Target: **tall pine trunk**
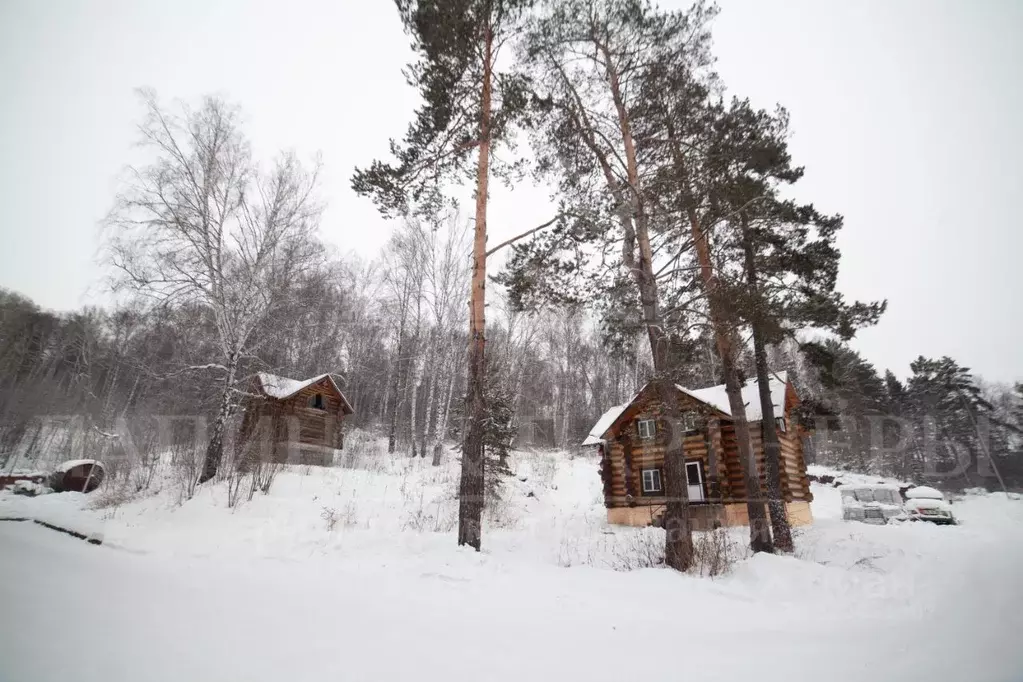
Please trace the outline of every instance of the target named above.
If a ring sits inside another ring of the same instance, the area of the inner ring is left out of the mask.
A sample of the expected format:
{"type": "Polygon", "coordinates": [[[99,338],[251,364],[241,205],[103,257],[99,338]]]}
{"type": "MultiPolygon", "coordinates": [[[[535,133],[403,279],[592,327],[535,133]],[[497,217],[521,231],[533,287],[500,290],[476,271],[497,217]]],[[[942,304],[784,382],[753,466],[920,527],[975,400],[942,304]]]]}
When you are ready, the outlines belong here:
{"type": "MultiPolygon", "coordinates": [[[[609,86],[617,115],[625,153],[627,187],[623,188],[612,172],[605,158],[598,155],[605,177],[618,205],[619,218],[626,234],[622,260],[632,273],[639,290],[644,324],[647,330],[656,375],[655,386],[667,416],[671,431],[664,458],[663,480],[667,502],[663,519],[666,532],[665,549],[665,565],[680,571],[686,571],[692,564],[693,550],[681,423],[678,392],[672,383],[669,350],[670,340],[664,330],[658,307],[658,290],[652,262],[652,250],[631,123],[614,62],[605,45],[597,44],[598,49],[602,52],[609,86]],[[634,239],[639,251],[639,263],[634,262],[630,242],[634,239]]],[[[595,151],[596,147],[591,138],[588,144],[595,151]]]]}
{"type": "Polygon", "coordinates": [[[752,300],[757,307],[751,311],[755,363],[762,417],[762,441],[765,453],[767,473],[767,500],[775,547],[789,553],[794,549],[791,529],[786,515],[785,504],[781,490],[781,449],[775,419],[773,402],[769,382],[769,370],[761,316],[763,312],[759,304],[759,288],[755,258],[748,226],[743,216],[743,244],[748,285],[752,300]]]}
{"type": "Polygon", "coordinates": [[[746,491],[750,533],[750,547],[755,552],[772,552],[773,548],[767,517],[763,503],[755,454],[752,445],[739,376],[735,363],[735,352],[724,312],[724,304],[720,299],[717,276],[714,270],[706,237],[699,219],[692,207],[686,211],[690,224],[692,237],[696,247],[702,282],[707,295],[710,312],[710,320],[722,366],[722,370],[740,457],[740,462],[746,491]]]}
{"type": "Polygon", "coordinates": [[[484,498],[484,471],[483,432],[486,409],[484,392],[485,381],[485,306],[487,211],[489,169],[493,34],[489,25],[485,29],[484,66],[481,101],[479,152],[477,174],[475,222],[470,303],[468,370],[463,453],[459,490],[459,513],[458,544],[481,548],[482,519],[484,498]]]}

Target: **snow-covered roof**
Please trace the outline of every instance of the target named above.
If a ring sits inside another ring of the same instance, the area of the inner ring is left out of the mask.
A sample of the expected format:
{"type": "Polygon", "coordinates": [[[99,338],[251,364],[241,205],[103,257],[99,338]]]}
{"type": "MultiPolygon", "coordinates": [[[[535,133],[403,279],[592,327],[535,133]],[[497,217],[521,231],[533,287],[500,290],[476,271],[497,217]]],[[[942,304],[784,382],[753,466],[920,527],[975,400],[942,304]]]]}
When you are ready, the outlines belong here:
{"type": "Polygon", "coordinates": [[[73,460],[69,460],[61,463],[53,470],[56,472],[65,473],[76,467],[86,465],[91,465],[100,470],[104,469],[103,465],[99,461],[92,459],[77,459],[73,460]]]}
{"type": "Polygon", "coordinates": [[[304,389],[323,380],[328,379],[341,398],[343,405],[351,414],[354,410],[329,373],[321,374],[306,380],[298,380],[279,376],[267,373],[258,373],[258,378],[263,391],[269,397],[277,399],[287,399],[304,389]]]}
{"type": "MultiPolygon", "coordinates": [[[[687,389],[681,386],[676,386],[679,390],[696,399],[715,408],[725,414],[731,416],[731,411],[728,398],[724,384],[706,388],[693,390],[687,389]]],[[[762,413],[759,392],[759,384],[754,380],[750,380],[742,387],[742,399],[746,406],[746,417],[749,422],[756,422],[762,420],[762,413]]],[[[784,408],[787,379],[787,372],[772,373],[769,379],[769,383],[773,406],[778,409],[778,417],[784,408]]]]}
{"type": "Polygon", "coordinates": [[[929,499],[940,500],[944,499],[944,495],[938,490],[932,487],[926,486],[917,486],[907,491],[906,497],[910,499],[929,499]]]}
{"type": "Polygon", "coordinates": [[[603,435],[628,407],[632,401],[615,406],[606,411],[598,420],[587,437],[582,443],[583,446],[596,445],[603,442],[603,435]]]}
{"type": "MultiPolygon", "coordinates": [[[[731,416],[731,411],[724,384],[693,390],[676,385],[677,389],[685,394],[718,410],[726,415],[731,416]]],[[[612,407],[600,417],[582,444],[583,446],[596,445],[603,442],[603,436],[639,395],[626,403],[612,407]]],[[[742,398],[746,406],[747,420],[751,422],[761,421],[762,417],[758,383],[754,380],[750,380],[742,387],[742,398]]],[[[784,408],[787,379],[786,371],[771,374],[769,381],[773,405],[777,408],[779,417],[784,408]]]]}

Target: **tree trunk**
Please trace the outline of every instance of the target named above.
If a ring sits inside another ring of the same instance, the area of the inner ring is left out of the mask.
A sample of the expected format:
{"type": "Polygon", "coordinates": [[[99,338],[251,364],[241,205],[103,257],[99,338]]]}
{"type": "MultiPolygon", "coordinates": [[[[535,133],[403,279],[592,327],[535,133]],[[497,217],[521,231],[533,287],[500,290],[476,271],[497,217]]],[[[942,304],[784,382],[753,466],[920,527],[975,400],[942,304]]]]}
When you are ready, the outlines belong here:
{"type": "MultiPolygon", "coordinates": [[[[606,46],[598,45],[604,56],[607,78],[618,119],[626,160],[627,187],[623,193],[605,158],[600,158],[604,174],[618,204],[618,213],[626,234],[623,244],[623,262],[632,272],[640,293],[644,321],[648,334],[656,375],[655,381],[660,400],[666,410],[671,431],[664,459],[664,484],[667,501],[664,517],[664,526],[666,531],[665,564],[679,571],[686,571],[692,565],[693,551],[689,510],[688,488],[685,472],[683,441],[681,437],[678,395],[670,376],[669,355],[669,341],[659,315],[657,283],[653,273],[652,250],[639,173],[636,148],[618,74],[606,46]],[[633,239],[639,251],[639,264],[635,263],[630,243],[633,239]]],[[[596,151],[592,140],[589,144],[596,151]]]]}
{"type": "Polygon", "coordinates": [[[437,374],[439,363],[436,351],[437,344],[434,335],[431,333],[431,340],[429,345],[430,367],[426,380],[428,384],[422,428],[419,443],[419,456],[425,458],[426,444],[432,435],[430,431],[436,424],[436,420],[432,418],[435,405],[437,374]]]}
{"type": "Polygon", "coordinates": [[[228,359],[228,374],[225,381],[220,404],[208,443],[201,474],[198,483],[202,484],[214,478],[218,472],[222,459],[225,433],[232,409],[231,393],[236,375],[239,360],[238,353],[232,352],[228,359]]]}
{"type": "MultiPolygon", "coordinates": [[[[524,352],[524,348],[520,353],[520,358],[516,361],[513,373],[514,379],[512,382],[513,387],[512,392],[512,398],[511,402],[512,406],[511,432],[513,433],[513,441],[518,447],[520,444],[518,438],[519,429],[521,425],[520,415],[521,411],[521,402],[523,371],[523,360],[521,356],[524,352]]],[[[533,444],[531,434],[529,445],[533,444]]]]}
{"type": "Polygon", "coordinates": [[[752,300],[757,307],[751,311],[755,362],[762,418],[762,443],[764,448],[767,471],[767,500],[775,547],[786,552],[792,552],[794,548],[791,530],[786,514],[785,503],[781,490],[781,449],[775,419],[773,402],[769,382],[769,371],[763,331],[763,323],[760,318],[758,280],[754,253],[745,219],[743,216],[743,244],[748,284],[752,300]]]}
{"type": "Polygon", "coordinates": [[[552,387],[552,400],[551,404],[552,408],[551,417],[551,432],[550,437],[551,445],[554,449],[558,447],[558,423],[560,396],[559,384],[555,381],[552,387]]]}
{"type": "Polygon", "coordinates": [[[459,491],[459,513],[458,544],[472,546],[478,551],[481,547],[481,532],[484,495],[483,430],[486,410],[484,393],[485,381],[485,306],[487,210],[489,169],[493,34],[489,24],[485,29],[484,67],[481,100],[481,111],[472,274],[470,300],[468,370],[463,453],[459,491]]]}
{"type": "Polygon", "coordinates": [[[768,522],[761,494],[758,471],[750,436],[744,403],[734,356],[734,349],[723,311],[724,307],[719,295],[717,276],[714,271],[706,238],[695,210],[690,207],[686,211],[689,219],[692,237],[696,247],[702,280],[708,297],[711,324],[721,362],[732,419],[737,441],[747,496],[747,508],[750,526],[750,547],[755,552],[769,552],[773,550],[768,522]]]}
{"type": "Polygon", "coordinates": [[[399,328],[394,367],[393,390],[393,400],[391,411],[388,440],[388,453],[392,454],[396,451],[397,431],[397,420],[398,410],[401,402],[400,394],[401,359],[403,347],[404,325],[404,320],[402,317],[399,328]]]}
{"type": "Polygon", "coordinates": [[[684,440],[682,436],[678,392],[671,377],[669,349],[670,340],[664,331],[658,308],[658,290],[652,267],[652,253],[648,231],[641,225],[636,234],[640,256],[638,268],[633,268],[640,292],[642,309],[656,375],[655,384],[659,399],[665,410],[670,430],[664,458],[663,480],[667,502],[663,519],[666,534],[665,547],[665,565],[680,571],[688,570],[693,560],[692,532],[689,514],[688,485],[685,468],[684,440]]]}
{"type": "Polygon", "coordinates": [[[411,454],[413,458],[417,456],[417,452],[416,448],[417,444],[419,426],[418,413],[418,402],[419,392],[422,384],[425,359],[422,352],[420,352],[420,343],[416,342],[414,349],[414,356],[411,361],[413,364],[413,372],[412,389],[410,399],[410,422],[411,434],[410,438],[411,454]]]}
{"type": "Polygon", "coordinates": [[[433,455],[432,466],[439,466],[441,463],[443,448],[443,444],[447,429],[447,425],[454,386],[456,373],[452,367],[443,404],[438,407],[438,419],[433,450],[433,455]]]}

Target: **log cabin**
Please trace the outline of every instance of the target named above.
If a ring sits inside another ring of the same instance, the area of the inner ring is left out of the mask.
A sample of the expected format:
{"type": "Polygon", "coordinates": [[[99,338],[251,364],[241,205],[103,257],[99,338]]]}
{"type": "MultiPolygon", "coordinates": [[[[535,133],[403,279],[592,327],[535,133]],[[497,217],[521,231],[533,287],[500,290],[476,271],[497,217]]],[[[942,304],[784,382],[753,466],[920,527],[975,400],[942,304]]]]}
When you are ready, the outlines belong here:
{"type": "MultiPolygon", "coordinates": [[[[582,445],[597,446],[599,455],[608,523],[635,526],[658,525],[667,503],[663,483],[663,461],[672,432],[665,407],[652,384],[648,384],[629,402],[611,408],[602,415],[582,445]]],[[[692,529],[705,530],[723,526],[748,525],[747,498],[733,421],[724,385],[695,390],[675,386],[680,423],[677,432],[682,440],[692,529]]],[[[763,496],[766,500],[766,467],[762,436],[764,428],[775,428],[781,445],[781,490],[791,525],[804,525],[812,522],[810,504],[812,500],[803,452],[803,430],[795,421],[793,411],[800,401],[785,372],[772,375],[770,386],[776,417],[773,426],[762,423],[758,384],[751,380],[742,389],[763,496]]]]}
{"type": "Polygon", "coordinates": [[[322,374],[306,380],[297,380],[260,372],[254,378],[243,409],[241,436],[243,442],[252,442],[254,437],[259,438],[264,451],[272,452],[274,461],[286,461],[290,463],[330,465],[335,453],[343,447],[343,419],[355,411],[330,374],[322,374]]]}

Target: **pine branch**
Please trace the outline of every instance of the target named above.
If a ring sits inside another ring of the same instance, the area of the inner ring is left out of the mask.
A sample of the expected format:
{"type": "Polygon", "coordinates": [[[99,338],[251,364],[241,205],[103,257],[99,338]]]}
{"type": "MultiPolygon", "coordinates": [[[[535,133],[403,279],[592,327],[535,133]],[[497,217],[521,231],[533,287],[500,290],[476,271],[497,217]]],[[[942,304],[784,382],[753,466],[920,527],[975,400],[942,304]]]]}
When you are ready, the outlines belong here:
{"type": "Polygon", "coordinates": [[[489,257],[502,248],[531,235],[556,223],[564,214],[559,214],[550,220],[538,226],[509,239],[488,250],[485,255],[489,257]]]}

